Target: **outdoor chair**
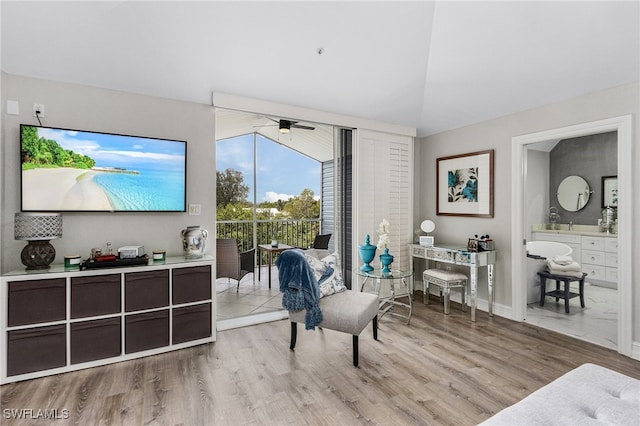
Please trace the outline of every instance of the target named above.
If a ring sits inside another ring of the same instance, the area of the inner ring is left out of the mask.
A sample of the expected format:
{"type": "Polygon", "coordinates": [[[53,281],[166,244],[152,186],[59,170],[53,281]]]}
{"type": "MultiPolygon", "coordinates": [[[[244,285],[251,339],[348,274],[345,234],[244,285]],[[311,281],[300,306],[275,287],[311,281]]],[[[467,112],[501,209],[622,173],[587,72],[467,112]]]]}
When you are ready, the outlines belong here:
{"type": "Polygon", "coordinates": [[[316,235],[313,242],[309,248],[322,249],[327,250],[329,247],[329,242],[331,238],[332,234],[320,234],[316,235]]]}
{"type": "Polygon", "coordinates": [[[256,250],[255,248],[239,253],[238,244],[236,239],[231,238],[229,239],[216,239],[216,278],[226,277],[237,281],[237,291],[239,291],[240,280],[249,273],[253,273],[253,280],[255,285],[255,256],[256,250]]]}
{"type": "Polygon", "coordinates": [[[331,238],[332,234],[318,234],[315,238],[313,243],[310,248],[321,249],[328,249],[329,247],[329,242],[331,238]]]}
{"type": "Polygon", "coordinates": [[[328,250],[329,246],[329,242],[331,238],[332,234],[319,234],[317,235],[316,235],[312,244],[308,247],[295,247],[300,249],[305,250],[312,248],[317,249],[321,249],[328,250]]]}

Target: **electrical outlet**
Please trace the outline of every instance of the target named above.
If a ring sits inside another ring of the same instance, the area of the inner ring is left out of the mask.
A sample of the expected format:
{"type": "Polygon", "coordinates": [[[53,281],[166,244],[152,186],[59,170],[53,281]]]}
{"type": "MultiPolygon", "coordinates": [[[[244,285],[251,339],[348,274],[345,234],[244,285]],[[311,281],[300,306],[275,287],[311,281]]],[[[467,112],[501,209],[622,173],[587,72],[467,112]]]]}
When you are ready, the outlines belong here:
{"type": "Polygon", "coordinates": [[[44,104],[40,104],[34,103],[33,106],[33,116],[35,117],[39,116],[40,117],[44,117],[45,115],[45,108],[44,104]]]}
{"type": "Polygon", "coordinates": [[[200,215],[201,213],[201,205],[197,204],[189,204],[189,210],[188,208],[189,215],[200,215]]]}

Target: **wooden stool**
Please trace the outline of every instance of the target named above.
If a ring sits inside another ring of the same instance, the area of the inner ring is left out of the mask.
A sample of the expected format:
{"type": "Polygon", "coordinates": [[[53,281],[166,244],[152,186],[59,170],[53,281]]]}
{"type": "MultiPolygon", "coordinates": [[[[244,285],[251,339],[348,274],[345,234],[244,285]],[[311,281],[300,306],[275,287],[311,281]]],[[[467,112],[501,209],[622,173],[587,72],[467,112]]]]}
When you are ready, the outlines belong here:
{"type": "Polygon", "coordinates": [[[428,305],[429,285],[430,283],[440,287],[441,294],[444,291],[444,313],[448,315],[450,312],[450,288],[460,288],[462,296],[462,310],[466,312],[466,303],[465,292],[468,278],[464,274],[457,272],[438,269],[428,269],[423,272],[423,303],[428,305]]]}
{"type": "Polygon", "coordinates": [[[544,306],[545,298],[547,296],[555,297],[557,303],[562,298],[565,302],[565,312],[570,313],[569,300],[574,297],[579,296],[581,307],[585,308],[584,295],[584,280],[587,275],[586,273],[582,273],[582,277],[553,274],[547,271],[538,272],[539,277],[540,275],[541,286],[540,307],[544,306]],[[552,291],[546,292],[546,279],[551,279],[556,281],[556,290],[552,291]],[[570,282],[579,281],[579,293],[570,292],[570,282]],[[564,282],[564,290],[560,290],[560,281],[564,282]]]}

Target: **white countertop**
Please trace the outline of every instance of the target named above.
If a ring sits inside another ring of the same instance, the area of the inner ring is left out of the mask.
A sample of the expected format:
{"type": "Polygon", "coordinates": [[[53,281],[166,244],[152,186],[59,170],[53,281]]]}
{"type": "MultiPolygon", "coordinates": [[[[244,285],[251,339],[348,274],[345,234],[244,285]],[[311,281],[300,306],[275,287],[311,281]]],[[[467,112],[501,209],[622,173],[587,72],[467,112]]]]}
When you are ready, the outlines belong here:
{"type": "Polygon", "coordinates": [[[72,276],[80,276],[89,274],[98,275],[104,274],[136,271],[140,268],[162,268],[168,266],[178,265],[197,264],[200,262],[211,262],[216,259],[210,255],[205,255],[201,258],[195,259],[187,259],[183,256],[168,257],[163,261],[149,259],[148,264],[144,265],[132,265],[112,267],[81,269],[79,266],[65,267],[64,264],[52,264],[48,269],[30,270],[23,268],[14,270],[2,275],[2,277],[23,276],[37,275],[42,274],[44,278],[49,278],[43,275],[55,276],[59,275],[61,276],[65,274],[72,276]]]}
{"type": "Polygon", "coordinates": [[[559,224],[556,226],[560,229],[553,229],[555,230],[547,229],[547,224],[538,224],[532,225],[531,232],[539,232],[553,234],[581,235],[590,236],[608,237],[617,238],[617,234],[613,234],[609,232],[603,232],[599,230],[599,226],[595,225],[574,225],[572,230],[568,230],[568,224],[559,224]]]}

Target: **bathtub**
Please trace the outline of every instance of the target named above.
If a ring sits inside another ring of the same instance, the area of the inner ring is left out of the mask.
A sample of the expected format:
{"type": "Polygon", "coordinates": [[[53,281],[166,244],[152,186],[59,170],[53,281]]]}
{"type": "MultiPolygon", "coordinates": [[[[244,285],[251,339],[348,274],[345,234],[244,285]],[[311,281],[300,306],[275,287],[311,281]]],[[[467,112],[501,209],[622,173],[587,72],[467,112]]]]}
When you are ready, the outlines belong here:
{"type": "Polygon", "coordinates": [[[559,255],[571,255],[573,251],[571,247],[565,244],[559,242],[547,241],[530,241],[526,243],[526,249],[528,254],[533,255],[541,256],[547,258],[552,258],[559,255]]]}
{"type": "Polygon", "coordinates": [[[538,273],[546,268],[546,259],[561,255],[570,256],[573,251],[571,247],[563,243],[550,241],[530,241],[526,243],[527,254],[535,256],[542,256],[541,260],[527,257],[527,304],[535,303],[539,303],[540,299],[540,283],[538,273]]]}

